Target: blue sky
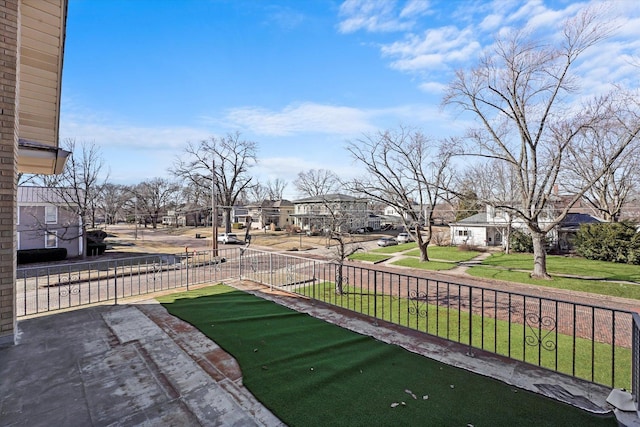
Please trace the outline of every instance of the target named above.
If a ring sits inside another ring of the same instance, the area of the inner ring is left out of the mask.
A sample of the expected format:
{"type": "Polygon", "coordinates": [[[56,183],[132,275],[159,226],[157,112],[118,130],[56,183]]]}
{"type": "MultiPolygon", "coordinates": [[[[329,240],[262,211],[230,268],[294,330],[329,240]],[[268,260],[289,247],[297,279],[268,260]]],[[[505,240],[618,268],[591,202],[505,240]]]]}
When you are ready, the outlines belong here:
{"type": "MultiPolygon", "coordinates": [[[[418,128],[435,138],[460,135],[468,125],[467,118],[440,107],[443,91],[456,69],[471,67],[499,33],[511,28],[525,28],[552,33],[559,23],[590,2],[529,0],[461,1],[441,0],[300,0],[278,1],[254,0],[69,0],[62,94],[60,137],[93,142],[100,147],[111,183],[134,184],[153,177],[171,177],[167,170],[188,143],[239,130],[243,138],[257,143],[259,164],[252,170],[259,181],[280,178],[290,183],[284,196],[294,197],[293,181],[300,170],[327,168],[347,178],[359,172],[344,148],[346,144],[368,133],[404,125],[418,128]]],[[[616,22],[616,34],[587,55],[578,70],[584,87],[597,92],[613,80],[637,87],[640,73],[640,7],[636,0],[613,0],[605,10],[616,22]]]]}

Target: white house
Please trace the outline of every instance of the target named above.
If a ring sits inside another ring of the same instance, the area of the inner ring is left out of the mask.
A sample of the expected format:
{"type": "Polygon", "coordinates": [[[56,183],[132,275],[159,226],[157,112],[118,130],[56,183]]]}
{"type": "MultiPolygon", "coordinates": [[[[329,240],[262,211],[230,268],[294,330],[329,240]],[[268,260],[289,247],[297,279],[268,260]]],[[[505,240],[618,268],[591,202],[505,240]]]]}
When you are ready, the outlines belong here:
{"type": "MultiPolygon", "coordinates": [[[[450,223],[451,239],[452,246],[466,244],[476,246],[500,246],[504,244],[510,230],[526,231],[527,227],[521,219],[514,217],[505,211],[488,205],[485,211],[451,224],[450,223]]],[[[600,220],[588,214],[576,213],[570,213],[547,236],[552,246],[562,252],[571,248],[571,242],[581,224],[600,222],[600,220]]]]}

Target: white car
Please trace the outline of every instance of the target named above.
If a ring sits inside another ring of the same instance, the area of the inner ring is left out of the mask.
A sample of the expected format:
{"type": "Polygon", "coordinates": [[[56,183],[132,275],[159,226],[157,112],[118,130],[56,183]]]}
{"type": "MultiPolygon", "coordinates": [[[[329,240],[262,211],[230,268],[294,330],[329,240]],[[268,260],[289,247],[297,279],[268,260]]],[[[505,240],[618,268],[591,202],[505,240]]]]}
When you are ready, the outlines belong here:
{"type": "Polygon", "coordinates": [[[218,242],[223,244],[236,243],[241,243],[241,241],[240,241],[235,233],[219,233],[217,239],[218,242]]]}
{"type": "Polygon", "coordinates": [[[399,244],[411,242],[413,241],[413,239],[409,233],[403,232],[404,233],[399,233],[397,237],[396,236],[396,240],[399,244]]]}

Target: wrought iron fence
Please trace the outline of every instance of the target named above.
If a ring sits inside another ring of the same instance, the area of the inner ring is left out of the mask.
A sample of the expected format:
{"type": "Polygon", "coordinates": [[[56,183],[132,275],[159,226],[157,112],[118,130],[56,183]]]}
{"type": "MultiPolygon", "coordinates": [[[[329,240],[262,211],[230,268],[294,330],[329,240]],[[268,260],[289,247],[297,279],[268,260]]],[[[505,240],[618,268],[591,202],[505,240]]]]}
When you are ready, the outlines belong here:
{"type": "Polygon", "coordinates": [[[640,400],[640,317],[627,311],[457,283],[351,265],[342,265],[325,261],[244,248],[224,248],[215,257],[211,251],[190,252],[181,254],[142,256],[116,260],[87,262],[47,267],[18,268],[16,300],[18,317],[38,313],[105,301],[117,303],[118,299],[202,283],[223,281],[238,278],[250,280],[364,314],[376,320],[393,323],[468,346],[469,352],[486,351],[608,386],[633,390],[636,401],[640,400]]]}
{"type": "Polygon", "coordinates": [[[17,269],[16,296],[16,312],[18,317],[106,301],[117,303],[119,299],[176,288],[187,287],[193,285],[237,276],[239,271],[237,249],[219,249],[216,257],[212,251],[194,251],[177,254],[160,254],[109,260],[100,260],[61,264],[50,266],[21,268],[17,269]]]}
{"type": "Polygon", "coordinates": [[[632,387],[633,399],[636,405],[636,408],[639,408],[640,402],[640,315],[633,313],[633,321],[632,344],[632,387]]]}
{"type": "MultiPolygon", "coordinates": [[[[632,312],[573,302],[420,277],[358,266],[338,264],[248,249],[242,253],[240,270],[242,278],[259,282],[367,315],[375,319],[400,325],[468,346],[470,355],[478,351],[486,351],[607,386],[631,388],[631,371],[632,351],[639,347],[632,344],[632,312]]],[[[632,357],[638,357],[635,350],[632,357]]]]}

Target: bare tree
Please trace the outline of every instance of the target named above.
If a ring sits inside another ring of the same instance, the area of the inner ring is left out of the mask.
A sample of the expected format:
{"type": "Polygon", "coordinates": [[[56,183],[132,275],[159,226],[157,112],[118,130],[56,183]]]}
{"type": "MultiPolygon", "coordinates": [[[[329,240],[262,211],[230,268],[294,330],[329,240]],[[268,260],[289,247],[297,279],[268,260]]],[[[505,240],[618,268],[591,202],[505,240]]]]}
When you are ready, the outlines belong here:
{"type": "MultiPolygon", "coordinates": [[[[480,127],[468,130],[467,139],[470,143],[466,154],[493,159],[506,163],[516,176],[519,196],[517,202],[498,207],[506,209],[525,223],[533,239],[534,253],[533,278],[549,278],[546,265],[545,235],[564,219],[569,210],[604,172],[605,167],[588,182],[584,182],[562,210],[554,211],[549,209],[559,174],[571,160],[571,153],[587,146],[583,131],[600,125],[606,117],[620,111],[611,97],[596,98],[581,107],[571,104],[578,89],[578,81],[571,73],[583,53],[607,36],[607,27],[597,20],[597,10],[586,10],[566,22],[562,28],[560,41],[555,44],[542,44],[540,34],[527,35],[516,31],[498,40],[479,62],[478,66],[468,71],[458,71],[444,99],[445,105],[455,105],[479,119],[480,127]]],[[[603,166],[609,167],[624,151],[626,145],[636,137],[638,130],[635,124],[631,124],[603,166]]]]}
{"type": "Polygon", "coordinates": [[[269,189],[265,186],[260,183],[256,183],[250,187],[246,190],[248,201],[255,203],[260,203],[269,197],[269,189]]]}
{"type": "MultiPolygon", "coordinates": [[[[158,226],[160,213],[164,210],[171,207],[175,208],[175,206],[171,206],[170,202],[174,201],[176,196],[180,189],[179,185],[162,178],[154,178],[143,182],[134,187],[134,191],[137,201],[137,205],[138,213],[145,216],[145,218],[149,219],[154,229],[158,226]]],[[[145,219],[145,227],[147,221],[145,219]]]]}
{"type": "Polygon", "coordinates": [[[192,185],[199,186],[205,191],[215,186],[218,203],[224,211],[224,220],[226,232],[231,232],[231,210],[240,195],[251,185],[252,177],[248,175],[249,168],[256,164],[257,143],[241,139],[241,133],[230,133],[223,137],[214,137],[196,144],[188,143],[185,152],[185,156],[176,160],[172,171],[174,175],[183,179],[192,185]]]}
{"type": "Polygon", "coordinates": [[[131,197],[131,193],[128,186],[106,183],[101,186],[100,197],[98,201],[98,205],[104,216],[105,224],[113,224],[117,223],[118,217],[121,213],[122,209],[131,197]]]}
{"type": "Polygon", "coordinates": [[[366,135],[361,139],[348,144],[347,149],[358,162],[365,166],[368,174],[349,183],[352,190],[384,204],[393,207],[400,216],[404,225],[418,245],[422,261],[428,261],[428,246],[432,237],[432,218],[434,209],[450,179],[449,163],[453,153],[452,149],[455,145],[450,140],[446,143],[435,143],[419,132],[401,126],[397,131],[386,131],[371,135],[366,135]],[[424,225],[426,234],[421,233],[424,225]]]}
{"type": "Polygon", "coordinates": [[[296,188],[300,194],[310,197],[320,196],[337,192],[341,186],[339,177],[333,171],[322,169],[312,169],[306,172],[300,172],[294,182],[296,188]]]}
{"type": "Polygon", "coordinates": [[[569,164],[563,175],[563,186],[570,191],[575,192],[579,191],[584,182],[593,182],[593,185],[584,192],[584,199],[594,211],[596,215],[609,222],[618,222],[624,206],[629,202],[633,201],[633,190],[640,182],[640,143],[637,139],[631,143],[626,151],[607,167],[611,154],[627,137],[629,131],[617,119],[598,127],[585,130],[585,138],[593,142],[588,150],[575,150],[572,154],[575,160],[569,164]]]}
{"type": "Polygon", "coordinates": [[[41,175],[40,179],[44,186],[51,188],[56,198],[62,201],[68,210],[77,213],[81,221],[81,231],[83,242],[83,258],[86,257],[87,241],[87,227],[94,205],[94,200],[98,200],[98,194],[102,184],[108,177],[102,176],[103,162],[100,151],[94,142],[82,142],[78,144],[75,139],[65,139],[61,144],[65,149],[72,153],[67,160],[65,168],[60,175],[41,175]]]}
{"type": "MultiPolygon", "coordinates": [[[[462,174],[462,178],[458,186],[460,190],[467,189],[476,195],[478,201],[491,208],[500,210],[502,206],[512,205],[517,202],[519,195],[515,173],[514,169],[510,167],[507,163],[494,160],[490,160],[485,162],[475,164],[468,167],[462,174]]],[[[495,224],[501,235],[505,253],[510,253],[510,238],[513,225],[513,216],[511,212],[507,211],[501,213],[502,221],[495,224]]]]}
{"type": "Polygon", "coordinates": [[[268,195],[271,200],[282,200],[284,192],[288,184],[287,182],[279,178],[277,178],[272,181],[268,180],[266,184],[268,195]]]}

